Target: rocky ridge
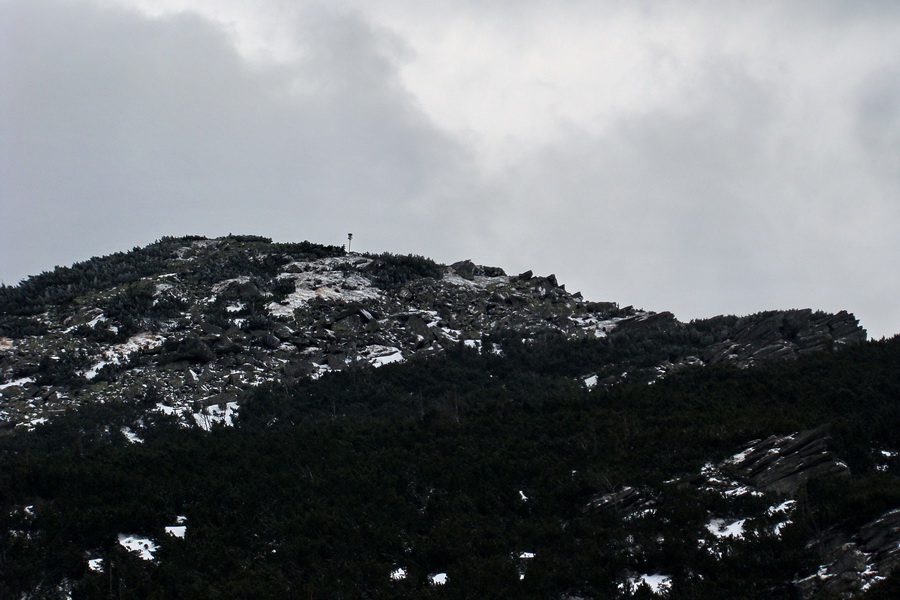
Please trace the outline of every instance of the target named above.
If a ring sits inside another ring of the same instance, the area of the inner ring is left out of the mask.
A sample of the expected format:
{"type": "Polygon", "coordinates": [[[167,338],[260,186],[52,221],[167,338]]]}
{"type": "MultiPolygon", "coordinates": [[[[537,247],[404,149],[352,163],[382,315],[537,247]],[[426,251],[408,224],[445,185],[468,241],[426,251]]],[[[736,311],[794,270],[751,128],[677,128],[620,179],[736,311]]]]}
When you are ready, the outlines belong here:
{"type": "Polygon", "coordinates": [[[328,372],[382,365],[434,355],[463,345],[479,352],[503,353],[508,344],[534,343],[546,336],[607,341],[618,348],[639,342],[679,339],[652,368],[618,360],[581,375],[587,385],[611,386],[626,380],[650,381],[683,366],[729,362],[745,365],[863,342],[867,335],[850,313],[827,314],[804,310],[769,312],[741,318],[721,317],[684,324],[669,313],[623,308],[612,302],[589,302],[558,283],[555,276],[515,275],[465,260],[444,267],[421,257],[346,253],[342,249],[308,244],[277,244],[250,235],[214,239],[174,238],[118,256],[112,268],[102,258],[34,277],[17,287],[3,288],[0,336],[0,429],[31,428],[56,414],[88,402],[141,402],[151,412],[175,415],[186,425],[204,427],[231,423],[244,393],[261,383],[320,377],[328,372]],[[118,268],[114,278],[103,269],[118,268]]]}

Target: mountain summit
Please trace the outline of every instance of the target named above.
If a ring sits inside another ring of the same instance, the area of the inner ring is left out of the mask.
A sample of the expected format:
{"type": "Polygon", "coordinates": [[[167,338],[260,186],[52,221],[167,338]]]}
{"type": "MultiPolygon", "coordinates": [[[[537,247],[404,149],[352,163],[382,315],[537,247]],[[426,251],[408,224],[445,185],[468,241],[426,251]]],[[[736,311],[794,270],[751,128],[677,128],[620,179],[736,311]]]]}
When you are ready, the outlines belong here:
{"type": "Polygon", "coordinates": [[[683,365],[733,362],[742,366],[865,342],[866,333],[850,313],[827,314],[806,309],[762,313],[743,318],[721,317],[684,324],[668,312],[658,313],[583,299],[580,293],[570,293],[552,276],[536,276],[529,272],[509,277],[502,268],[477,265],[466,259],[446,266],[420,256],[346,253],[342,248],[308,243],[284,244],[254,236],[230,236],[223,238],[166,238],[149,246],[55,270],[0,290],[0,399],[0,427],[29,427],[86,402],[149,402],[160,411],[179,415],[187,423],[207,427],[214,422],[230,422],[241,394],[262,383],[319,377],[328,372],[370,367],[435,355],[460,345],[502,356],[510,344],[536,344],[551,336],[568,340],[605,339],[609,357],[572,374],[590,385],[610,386],[626,380],[650,382],[683,365]]]}

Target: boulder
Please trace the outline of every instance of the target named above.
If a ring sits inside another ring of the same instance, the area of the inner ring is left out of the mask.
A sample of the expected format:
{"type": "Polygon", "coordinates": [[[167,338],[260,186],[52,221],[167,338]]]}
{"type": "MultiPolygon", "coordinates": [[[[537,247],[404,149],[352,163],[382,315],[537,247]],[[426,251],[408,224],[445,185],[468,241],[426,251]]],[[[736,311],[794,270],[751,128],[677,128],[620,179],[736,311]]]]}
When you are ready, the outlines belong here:
{"type": "Polygon", "coordinates": [[[451,265],[451,267],[456,274],[465,279],[470,280],[474,280],[476,267],[472,261],[467,259],[468,260],[459,261],[451,265]]]}
{"type": "Polygon", "coordinates": [[[213,347],[214,352],[219,355],[226,354],[235,354],[241,352],[242,348],[242,345],[236,341],[229,335],[222,335],[216,342],[213,347]]]}
{"type": "Polygon", "coordinates": [[[211,347],[194,334],[192,334],[179,341],[173,351],[163,356],[163,363],[171,363],[183,361],[195,363],[205,363],[209,362],[215,358],[215,353],[211,347]]]}
{"type": "Polygon", "coordinates": [[[512,278],[511,281],[526,281],[530,280],[533,276],[533,272],[530,270],[528,270],[512,278]]]}

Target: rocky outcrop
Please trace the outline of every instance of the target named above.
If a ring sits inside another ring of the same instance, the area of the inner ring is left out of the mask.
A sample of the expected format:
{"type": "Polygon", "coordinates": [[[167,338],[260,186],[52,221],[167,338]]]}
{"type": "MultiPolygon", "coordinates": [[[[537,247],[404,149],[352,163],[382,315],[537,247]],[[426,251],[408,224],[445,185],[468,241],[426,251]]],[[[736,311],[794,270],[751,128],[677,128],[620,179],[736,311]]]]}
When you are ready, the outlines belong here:
{"type": "Polygon", "coordinates": [[[593,497],[583,509],[584,511],[593,510],[632,511],[651,506],[653,503],[652,499],[647,498],[645,494],[633,487],[625,486],[621,490],[604,494],[600,494],[593,497]]]}
{"type": "Polygon", "coordinates": [[[863,343],[867,338],[867,334],[853,315],[844,311],[834,314],[815,312],[809,309],[767,312],[741,318],[730,331],[726,339],[712,345],[703,352],[702,358],[708,365],[730,360],[745,365],[768,360],[794,357],[813,351],[831,350],[844,345],[863,343]]]}
{"type": "Polygon", "coordinates": [[[771,492],[784,495],[791,495],[805,482],[816,477],[849,475],[849,470],[846,464],[835,456],[827,447],[828,426],[824,425],[815,429],[783,436],[771,436],[748,447],[725,464],[724,472],[764,492],[771,492]]]}
{"type": "Polygon", "coordinates": [[[279,245],[260,240],[233,237],[214,240],[185,239],[180,249],[174,240],[172,258],[140,268],[145,275],[127,285],[83,291],[77,302],[62,300],[49,304],[41,315],[21,318],[46,332],[41,335],[0,338],[0,418],[23,426],[82,402],[131,401],[153,388],[170,405],[187,406],[215,394],[240,394],[261,383],[319,376],[329,371],[374,366],[441,353],[461,346],[502,355],[504,344],[541,343],[546,339],[606,340],[611,359],[582,376],[604,388],[634,380],[649,382],[681,366],[730,361],[746,364],[792,356],[865,340],[865,334],[852,315],[792,311],[765,313],[740,319],[723,317],[701,327],[678,322],[672,313],[645,311],[608,302],[585,302],[580,293],[569,293],[554,275],[542,276],[527,271],[511,278],[501,268],[479,265],[468,259],[444,267],[422,258],[342,254],[308,245],[279,245]],[[647,367],[646,351],[658,352],[658,364],[647,367]]]}
{"type": "Polygon", "coordinates": [[[816,573],[794,581],[804,598],[820,597],[837,598],[847,598],[867,589],[874,583],[887,577],[900,566],[900,508],[888,512],[851,533],[838,529],[829,530],[812,544],[824,562],[816,573]]]}
{"type": "Polygon", "coordinates": [[[623,319],[617,323],[617,331],[630,330],[637,328],[654,327],[659,327],[677,323],[674,314],[667,311],[657,313],[648,313],[631,316],[623,319]]]}
{"type": "Polygon", "coordinates": [[[461,277],[467,280],[474,281],[476,268],[475,264],[470,260],[465,260],[454,263],[450,266],[450,269],[461,277]]]}

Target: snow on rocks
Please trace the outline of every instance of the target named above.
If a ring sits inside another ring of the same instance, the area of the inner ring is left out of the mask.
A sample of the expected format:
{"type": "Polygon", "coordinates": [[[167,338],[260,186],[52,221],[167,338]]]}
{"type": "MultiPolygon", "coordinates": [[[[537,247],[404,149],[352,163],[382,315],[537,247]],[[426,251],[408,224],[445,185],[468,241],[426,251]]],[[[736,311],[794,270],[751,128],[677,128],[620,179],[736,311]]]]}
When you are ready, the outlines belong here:
{"type": "Polygon", "coordinates": [[[400,349],[396,347],[377,345],[371,345],[362,349],[359,353],[359,357],[373,366],[377,368],[392,363],[401,362],[405,359],[400,349]]]}
{"type": "Polygon", "coordinates": [[[727,476],[722,472],[730,466],[736,464],[735,459],[741,456],[745,453],[741,453],[717,465],[712,463],[708,463],[701,468],[701,489],[718,493],[724,497],[729,498],[734,498],[748,495],[753,496],[761,496],[762,492],[746,485],[742,482],[734,478],[727,476]]]}
{"type": "Polygon", "coordinates": [[[890,575],[900,563],[900,508],[887,512],[861,527],[854,533],[836,531],[819,539],[815,545],[824,562],[815,573],[794,581],[804,597],[821,596],[846,597],[860,590],[864,591],[890,575]]]}
{"type": "Polygon", "coordinates": [[[573,316],[569,318],[578,327],[584,331],[593,335],[594,337],[601,338],[607,337],[608,333],[614,330],[619,322],[625,318],[601,319],[592,315],[586,315],[584,316],[573,316]]]}
{"type": "Polygon", "coordinates": [[[11,387],[19,387],[29,383],[34,383],[34,379],[31,377],[24,377],[19,379],[2,384],[0,384],[0,391],[11,387]]]}
{"type": "Polygon", "coordinates": [[[104,572],[103,558],[93,558],[88,560],[88,568],[92,571],[101,573],[104,572]]]}
{"type": "Polygon", "coordinates": [[[157,403],[153,410],[168,416],[175,416],[182,427],[189,427],[193,424],[206,431],[211,431],[213,427],[219,425],[229,427],[234,427],[234,420],[238,413],[240,407],[238,402],[229,401],[220,403],[211,404],[194,412],[190,406],[175,403],[170,404],[157,403]]]}
{"type": "Polygon", "coordinates": [[[847,475],[849,471],[847,465],[835,457],[828,447],[827,425],[817,428],[782,436],[775,435],[750,445],[742,452],[724,462],[722,466],[739,478],[745,480],[757,490],[782,494],[791,494],[804,482],[813,477],[847,475]]]}
{"type": "Polygon", "coordinates": [[[476,350],[480,353],[482,350],[482,340],[472,339],[467,339],[463,342],[466,347],[471,348],[476,350]]]}
{"type": "Polygon", "coordinates": [[[448,580],[448,576],[447,573],[441,572],[442,573],[430,574],[428,577],[428,581],[430,585],[435,586],[441,586],[446,584],[448,580]]]}
{"type": "Polygon", "coordinates": [[[157,347],[163,343],[164,339],[161,335],[145,332],[133,336],[123,343],[114,345],[104,350],[95,364],[89,369],[81,373],[86,379],[90,380],[94,379],[101,369],[108,364],[120,364],[129,356],[134,353],[144,350],[157,347]]]}
{"type": "Polygon", "coordinates": [[[295,290],[280,302],[269,303],[266,308],[273,316],[287,318],[291,317],[296,309],[306,305],[314,299],[321,299],[348,303],[379,299],[383,295],[380,289],[373,286],[369,279],[356,273],[347,273],[340,269],[347,264],[358,266],[358,260],[342,258],[327,258],[314,261],[292,263],[286,267],[299,272],[288,272],[280,274],[277,279],[294,279],[295,290]]]}
{"type": "Polygon", "coordinates": [[[446,272],[441,281],[457,287],[476,289],[478,287],[474,280],[468,280],[454,273],[446,272]]]}
{"type": "MultiPolygon", "coordinates": [[[[765,513],[767,517],[783,517],[788,515],[793,511],[796,504],[796,500],[787,500],[777,505],[770,507],[765,513]]],[[[772,531],[776,536],[780,536],[783,529],[794,521],[790,519],[784,519],[786,520],[780,521],[773,526],[772,531]]]]}
{"type": "Polygon", "coordinates": [[[236,402],[228,402],[223,405],[216,404],[205,407],[192,415],[195,422],[200,428],[206,431],[210,431],[214,425],[223,425],[229,427],[233,427],[234,423],[233,419],[237,414],[240,405],[236,402]]]}
{"type": "Polygon", "coordinates": [[[407,569],[399,567],[395,569],[390,573],[390,579],[393,581],[401,581],[407,579],[407,569]]]}
{"type": "Polygon", "coordinates": [[[213,285],[211,291],[213,292],[214,296],[207,300],[210,303],[215,301],[215,295],[220,293],[229,287],[234,284],[244,284],[250,282],[250,276],[240,276],[234,278],[223,280],[213,285]]]}

